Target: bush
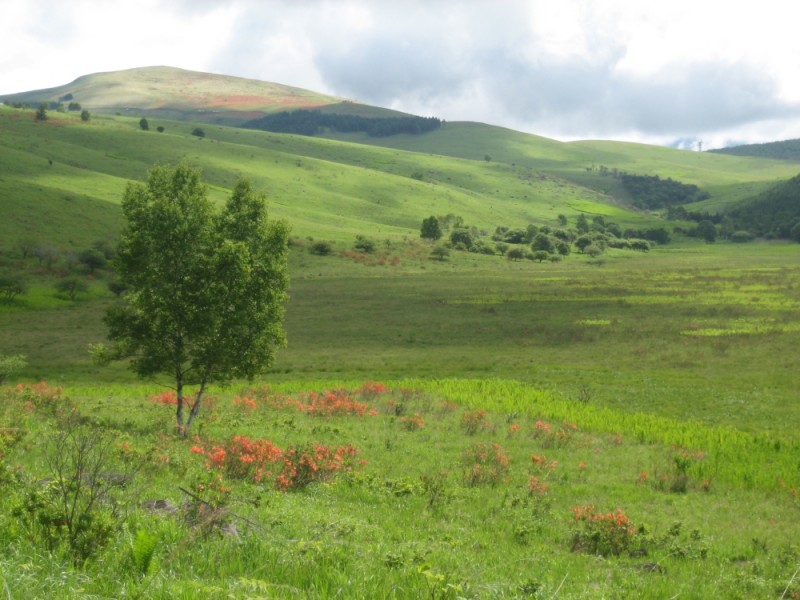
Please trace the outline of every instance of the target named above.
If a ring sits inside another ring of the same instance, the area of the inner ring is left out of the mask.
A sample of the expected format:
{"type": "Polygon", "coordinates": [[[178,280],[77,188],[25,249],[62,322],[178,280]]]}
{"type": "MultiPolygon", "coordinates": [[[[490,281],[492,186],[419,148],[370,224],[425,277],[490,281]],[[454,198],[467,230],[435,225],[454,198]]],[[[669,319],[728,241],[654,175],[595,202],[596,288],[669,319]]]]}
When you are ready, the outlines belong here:
{"type": "Polygon", "coordinates": [[[10,376],[24,368],[27,364],[26,357],[23,355],[0,355],[0,384],[4,384],[10,376]]]}
{"type": "Polygon", "coordinates": [[[359,251],[366,253],[371,253],[375,251],[375,242],[372,240],[362,235],[357,235],[355,245],[354,243],[354,248],[359,251]]]}
{"type": "Polygon", "coordinates": [[[438,245],[432,249],[431,253],[431,257],[436,260],[443,261],[449,256],[450,252],[449,248],[443,245],[438,245]]]}
{"type": "Polygon", "coordinates": [[[67,296],[69,299],[74,301],[79,293],[86,292],[88,289],[88,285],[86,281],[77,277],[67,277],[58,281],[55,285],[57,291],[67,296]]]}
{"type": "Polygon", "coordinates": [[[7,302],[13,300],[16,296],[24,294],[27,290],[27,284],[21,275],[0,275],[0,297],[7,302]]]}
{"type": "Polygon", "coordinates": [[[324,256],[330,255],[333,251],[332,245],[326,241],[318,241],[313,243],[309,250],[310,253],[315,255],[324,256]]]}
{"type": "Polygon", "coordinates": [[[635,533],[635,529],[626,515],[618,508],[615,512],[603,513],[598,513],[592,505],[575,507],[572,509],[576,521],[582,524],[582,529],[575,532],[572,542],[572,550],[605,556],[617,556],[628,549],[635,533]]]}
{"type": "Polygon", "coordinates": [[[205,133],[203,129],[198,127],[192,130],[191,135],[201,138],[205,138],[205,133]]]}

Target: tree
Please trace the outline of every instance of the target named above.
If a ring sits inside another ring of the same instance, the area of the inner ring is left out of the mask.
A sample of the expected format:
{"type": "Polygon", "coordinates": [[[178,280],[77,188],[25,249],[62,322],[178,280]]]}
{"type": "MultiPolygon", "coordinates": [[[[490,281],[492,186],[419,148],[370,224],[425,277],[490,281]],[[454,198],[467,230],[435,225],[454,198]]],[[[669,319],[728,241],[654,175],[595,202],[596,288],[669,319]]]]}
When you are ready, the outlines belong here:
{"type": "Polygon", "coordinates": [[[38,108],[35,114],[35,121],[44,121],[48,119],[46,106],[43,102],[38,108]]]}
{"type": "Polygon", "coordinates": [[[593,244],[593,240],[590,236],[582,235],[575,240],[575,245],[579,250],[582,254],[587,248],[593,244]]]}
{"type": "Polygon", "coordinates": [[[91,117],[90,111],[83,109],[80,115],[81,121],[86,122],[90,121],[91,117]]]}
{"type": "Polygon", "coordinates": [[[699,222],[695,229],[696,235],[703,238],[707,243],[711,243],[715,242],[717,235],[716,227],[712,221],[708,220],[704,220],[699,222]]]}
{"type": "Polygon", "coordinates": [[[149,129],[149,124],[147,119],[143,117],[143,118],[140,119],[139,123],[140,129],[144,131],[148,131],[149,129]]]}
{"type": "Polygon", "coordinates": [[[56,290],[64,294],[72,301],[74,301],[79,293],[86,292],[88,289],[88,284],[84,279],[74,276],[71,276],[60,279],[55,285],[56,290]]]}
{"type": "Polygon", "coordinates": [[[511,261],[521,260],[525,257],[525,253],[523,249],[519,247],[515,247],[508,250],[506,254],[507,259],[511,261]]]}
{"type": "Polygon", "coordinates": [[[120,281],[129,287],[120,304],[108,310],[105,320],[114,345],[110,351],[97,345],[94,350],[97,359],[131,357],[131,368],[142,378],[165,375],[173,382],[177,397],[176,422],[180,434],[187,435],[209,384],[239,378],[251,379],[272,362],[277,348],[285,343],[283,320],[287,283],[288,226],[284,222],[268,220],[264,195],[255,192],[248,181],[240,179],[221,212],[214,210],[199,171],[184,163],[176,167],[158,166],[150,170],[146,184],[129,184],[124,194],[122,205],[125,223],[114,262],[120,281]],[[193,403],[185,398],[186,386],[198,386],[193,403]],[[189,409],[188,420],[184,416],[185,408],[189,409]]]}
{"type": "Polygon", "coordinates": [[[438,219],[434,216],[430,216],[422,221],[420,238],[436,241],[442,237],[442,231],[438,219]]]}
{"type": "Polygon", "coordinates": [[[797,242],[800,242],[800,221],[798,221],[790,230],[790,235],[791,239],[797,242]]]}
{"type": "Polygon", "coordinates": [[[431,257],[437,260],[442,261],[446,260],[450,253],[450,249],[445,246],[440,244],[434,247],[431,251],[431,257]]]}
{"type": "Polygon", "coordinates": [[[203,138],[205,137],[205,133],[203,129],[198,127],[193,129],[191,133],[192,135],[198,137],[203,138]]]}
{"type": "Polygon", "coordinates": [[[531,249],[534,251],[544,251],[551,255],[555,250],[554,243],[551,237],[544,233],[538,233],[534,238],[531,244],[531,249]]]}
{"type": "Polygon", "coordinates": [[[7,275],[0,275],[0,299],[11,302],[16,296],[25,294],[27,290],[27,284],[22,275],[16,274],[11,274],[7,275]]]}
{"type": "Polygon", "coordinates": [[[104,253],[97,249],[92,248],[83,251],[78,255],[78,260],[86,266],[90,273],[94,273],[97,269],[101,269],[105,267],[108,262],[104,253]]]}

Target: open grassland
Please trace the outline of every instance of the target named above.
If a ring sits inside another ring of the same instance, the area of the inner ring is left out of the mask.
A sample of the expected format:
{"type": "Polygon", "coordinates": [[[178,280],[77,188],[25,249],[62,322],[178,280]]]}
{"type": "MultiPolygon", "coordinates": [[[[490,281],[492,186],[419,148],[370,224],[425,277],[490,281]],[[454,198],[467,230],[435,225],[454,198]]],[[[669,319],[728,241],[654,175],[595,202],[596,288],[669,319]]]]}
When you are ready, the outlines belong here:
{"type": "Polygon", "coordinates": [[[555,222],[557,214],[597,213],[624,226],[658,226],[658,218],[627,210],[612,198],[611,180],[585,169],[595,164],[652,172],[719,189],[735,184],[761,185],[792,170],[786,164],[593,142],[565,144],[475,126],[469,137],[450,125],[419,140],[430,154],[409,151],[398,136],[392,148],[206,126],[206,139],[192,137],[187,123],[165,122],[165,133],[139,131],[136,118],[95,118],[87,125],[68,113],[36,124],[29,113],[1,108],[2,269],[29,273],[28,291],[0,304],[0,354],[25,354],[29,365],[0,390],[0,579],[10,598],[589,598],[800,598],[800,442],[796,374],[800,351],[800,267],[797,243],[701,244],[680,240],[644,253],[611,249],[595,258],[575,252],[556,264],[453,251],[445,260],[432,260],[430,245],[418,239],[420,219],[453,212],[481,229],[555,222]],[[286,327],[289,344],[261,380],[213,390],[188,440],[174,433],[174,399],[164,381],[141,384],[121,366],[99,368],[89,361],[87,345],[104,339],[103,312],[117,300],[107,289],[111,274],[100,268],[73,301],[52,287],[68,266],[18,254],[17,242],[29,238],[74,251],[114,237],[121,224],[117,204],[127,181],[141,179],[151,164],[183,158],[203,167],[213,198],[222,199],[241,173],[269,193],[271,215],[286,218],[293,228],[286,327]],[[367,234],[377,242],[373,254],[352,251],[356,234],[367,234]],[[328,257],[309,252],[319,239],[332,242],[328,257]],[[468,137],[478,149],[475,156],[455,153],[468,137]]]}
{"type": "Polygon", "coordinates": [[[791,578],[800,560],[797,542],[797,444],[766,435],[750,436],[731,429],[597,409],[527,384],[498,380],[404,380],[383,383],[330,381],[248,386],[217,393],[206,406],[201,424],[192,440],[181,440],[170,433],[172,395],[154,386],[82,386],[59,390],[42,384],[3,388],[4,443],[0,535],[4,545],[0,574],[9,597],[272,598],[537,598],[794,597],[800,588],[791,578]],[[72,468],[71,456],[96,458],[97,474],[84,480],[84,494],[96,488],[97,502],[81,529],[58,501],[75,489],[57,477],[72,468]],[[70,544],[69,526],[83,535],[70,544]]]}
{"type": "MultiPolygon", "coordinates": [[[[445,262],[430,260],[425,243],[397,243],[369,258],[344,247],[327,258],[311,255],[305,247],[294,247],[290,256],[291,287],[286,322],[289,346],[281,352],[269,378],[275,380],[334,378],[465,377],[499,376],[520,380],[618,410],[637,411],[716,424],[727,424],[750,431],[768,430],[795,436],[797,413],[795,375],[800,334],[800,275],[795,244],[681,246],[637,256],[614,250],[597,261],[577,254],[558,264],[523,262],[456,252],[445,262]]],[[[30,364],[25,376],[66,381],[127,377],[121,370],[100,370],[89,363],[86,346],[103,338],[102,313],[114,300],[100,274],[92,283],[93,295],[82,295],[74,302],[58,296],[45,275],[22,297],[0,306],[0,346],[6,354],[27,354],[30,364]]]]}

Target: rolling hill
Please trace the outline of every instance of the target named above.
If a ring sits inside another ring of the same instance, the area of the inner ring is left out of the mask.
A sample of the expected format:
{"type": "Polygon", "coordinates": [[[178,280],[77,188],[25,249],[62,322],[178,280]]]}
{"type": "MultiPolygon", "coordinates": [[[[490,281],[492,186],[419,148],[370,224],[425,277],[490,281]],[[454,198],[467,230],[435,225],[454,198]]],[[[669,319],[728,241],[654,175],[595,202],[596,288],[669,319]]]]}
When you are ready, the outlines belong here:
{"type": "Polygon", "coordinates": [[[395,116],[399,113],[295,87],[237,77],[205,73],[163,66],[157,66],[85,75],[70,83],[58,87],[0,96],[0,102],[37,106],[41,103],[75,102],[94,113],[133,115],[155,118],[235,125],[276,112],[298,109],[332,109],[338,113],[372,116],[395,116]]]}
{"type": "Polygon", "coordinates": [[[692,152],[644,145],[606,141],[562,142],[480,123],[450,122],[424,134],[371,137],[364,133],[345,134],[329,131],[317,137],[272,133],[228,126],[252,116],[293,107],[320,107],[380,118],[398,113],[275,84],[159,67],[84,76],[65,86],[4,97],[10,105],[70,95],[94,116],[84,123],[75,111],[50,111],[47,121],[35,121],[33,109],[0,107],[0,165],[0,192],[6,217],[0,224],[0,235],[8,247],[23,238],[46,239],[63,248],[83,248],[89,241],[114,234],[121,218],[116,206],[128,181],[143,179],[151,164],[188,161],[202,168],[215,198],[222,198],[240,175],[248,177],[269,196],[272,214],[289,220],[295,235],[345,240],[364,232],[387,238],[418,237],[420,220],[430,215],[458,214],[467,224],[491,233],[497,226],[524,227],[530,223],[556,225],[558,216],[599,215],[624,227],[642,228],[664,224],[658,214],[633,208],[631,198],[619,179],[607,175],[616,170],[671,179],[699,187],[710,196],[692,209],[714,211],[727,208],[797,174],[794,165],[785,161],[692,152]],[[139,130],[140,117],[151,119],[150,131],[139,130]],[[190,134],[196,126],[204,127],[205,139],[190,134]]]}

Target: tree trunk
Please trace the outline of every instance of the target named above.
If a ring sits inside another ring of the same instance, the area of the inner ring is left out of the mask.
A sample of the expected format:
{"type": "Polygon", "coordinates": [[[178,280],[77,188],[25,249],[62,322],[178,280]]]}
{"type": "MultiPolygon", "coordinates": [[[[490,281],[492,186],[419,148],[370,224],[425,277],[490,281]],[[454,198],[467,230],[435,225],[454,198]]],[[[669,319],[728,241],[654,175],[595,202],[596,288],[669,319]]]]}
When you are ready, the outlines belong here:
{"type": "Polygon", "coordinates": [[[184,426],[183,412],[184,404],[182,375],[179,371],[176,375],[176,395],[177,399],[176,416],[176,423],[178,432],[181,436],[186,437],[188,428],[184,426]]]}
{"type": "Polygon", "coordinates": [[[206,382],[202,382],[200,388],[197,393],[196,399],[192,405],[186,425],[184,432],[184,436],[188,435],[188,432],[196,415],[198,414],[200,406],[204,393],[206,385],[206,382]]]}

